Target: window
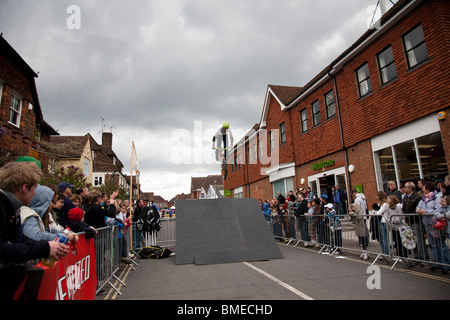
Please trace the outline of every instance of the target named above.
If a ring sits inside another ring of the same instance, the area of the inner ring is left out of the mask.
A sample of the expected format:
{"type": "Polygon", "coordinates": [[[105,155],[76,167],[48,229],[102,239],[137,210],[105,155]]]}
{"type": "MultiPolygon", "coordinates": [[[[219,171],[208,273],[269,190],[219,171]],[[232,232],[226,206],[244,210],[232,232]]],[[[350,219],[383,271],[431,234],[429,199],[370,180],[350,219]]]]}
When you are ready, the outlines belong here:
{"type": "Polygon", "coordinates": [[[259,141],[259,158],[262,159],[263,157],[263,141],[261,138],[259,141]]]}
{"type": "Polygon", "coordinates": [[[423,179],[434,181],[436,177],[443,178],[448,174],[447,159],[446,159],[444,146],[442,141],[441,132],[436,132],[431,134],[424,136],[418,138],[416,143],[420,156],[420,164],[421,166],[423,179]]]}
{"type": "Polygon", "coordinates": [[[403,40],[407,58],[408,67],[411,68],[419,64],[428,59],[428,55],[426,46],[422,27],[420,25],[408,33],[403,37],[403,40]]]}
{"type": "Polygon", "coordinates": [[[90,161],[89,159],[85,157],[84,160],[84,170],[83,172],[86,177],[88,177],[90,174],[90,161]]]}
{"type": "Polygon", "coordinates": [[[325,102],[327,117],[327,119],[332,117],[336,115],[336,109],[335,104],[333,91],[331,89],[331,91],[325,94],[325,102]]]}
{"type": "Polygon", "coordinates": [[[356,73],[358,85],[359,95],[361,97],[363,97],[372,92],[372,88],[371,84],[369,70],[368,65],[366,62],[365,64],[358,69],[357,69],[356,73]]]}
{"type": "Polygon", "coordinates": [[[20,127],[20,121],[21,113],[22,101],[18,98],[16,96],[12,95],[11,100],[9,122],[17,127],[20,127]]]}
{"type": "Polygon", "coordinates": [[[408,181],[416,181],[420,179],[425,179],[433,181],[439,178],[444,178],[448,173],[447,163],[441,135],[439,131],[389,146],[375,152],[375,158],[378,162],[380,187],[387,191],[387,182],[391,180],[395,181],[398,185],[402,185],[408,181]]]}
{"type": "Polygon", "coordinates": [[[308,127],[307,110],[305,109],[303,109],[300,113],[301,128],[302,132],[303,133],[307,131],[308,131],[308,127]]]}
{"type": "Polygon", "coordinates": [[[274,150],[275,146],[274,135],[272,131],[271,132],[270,130],[269,135],[270,151],[274,150]]]}
{"type": "Polygon", "coordinates": [[[317,101],[313,102],[312,107],[313,126],[317,126],[321,124],[320,107],[318,99],[317,101]]]}
{"type": "Polygon", "coordinates": [[[280,143],[282,144],[286,142],[286,134],[285,123],[282,123],[280,126],[280,143]]]}
{"type": "Polygon", "coordinates": [[[103,177],[99,176],[95,176],[97,177],[94,177],[94,186],[101,186],[103,183],[103,177]]]}
{"type": "Polygon", "coordinates": [[[393,48],[389,47],[386,49],[377,56],[378,64],[380,72],[382,85],[397,78],[397,76],[395,64],[392,49],[393,48]]]}
{"type": "Polygon", "coordinates": [[[282,195],[286,195],[288,192],[289,191],[294,189],[293,183],[293,179],[292,177],[288,177],[283,179],[282,179],[272,182],[273,190],[273,194],[275,198],[278,197],[278,191],[280,191],[282,195]]]}

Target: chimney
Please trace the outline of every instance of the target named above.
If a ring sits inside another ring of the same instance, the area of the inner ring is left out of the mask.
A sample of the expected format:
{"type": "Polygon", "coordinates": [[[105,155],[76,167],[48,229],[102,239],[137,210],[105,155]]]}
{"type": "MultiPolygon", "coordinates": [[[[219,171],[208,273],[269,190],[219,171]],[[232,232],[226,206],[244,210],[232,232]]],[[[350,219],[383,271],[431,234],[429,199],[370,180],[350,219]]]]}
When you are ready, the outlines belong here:
{"type": "Polygon", "coordinates": [[[102,132],[102,146],[108,148],[112,150],[112,133],[110,132],[102,132]]]}

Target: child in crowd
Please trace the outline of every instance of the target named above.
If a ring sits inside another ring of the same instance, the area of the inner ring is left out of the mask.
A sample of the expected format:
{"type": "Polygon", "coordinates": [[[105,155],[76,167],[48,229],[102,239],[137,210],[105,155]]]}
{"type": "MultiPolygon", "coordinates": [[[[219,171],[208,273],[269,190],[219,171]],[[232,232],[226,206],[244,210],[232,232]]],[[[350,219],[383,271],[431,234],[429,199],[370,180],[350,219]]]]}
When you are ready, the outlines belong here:
{"type": "Polygon", "coordinates": [[[76,194],[70,197],[70,201],[72,201],[72,202],[76,207],[80,208],[81,206],[82,201],[82,197],[80,195],[76,194]]]}
{"type": "Polygon", "coordinates": [[[273,234],[274,236],[277,241],[281,241],[282,233],[282,226],[281,222],[279,209],[278,206],[274,206],[272,209],[271,218],[272,216],[273,234]]]}
{"type": "Polygon", "coordinates": [[[123,248],[121,257],[123,262],[129,263],[128,250],[126,233],[128,228],[131,224],[131,219],[128,215],[128,206],[124,204],[123,203],[120,207],[120,211],[116,216],[116,220],[117,220],[122,223],[124,227],[122,230],[122,248],[123,248]]]}
{"type": "Polygon", "coordinates": [[[331,244],[333,248],[333,252],[336,254],[342,254],[342,250],[338,247],[342,247],[342,240],[341,225],[338,217],[337,216],[332,204],[330,203],[329,203],[324,206],[327,212],[327,213],[329,220],[329,225],[331,232],[332,238],[331,244]]]}
{"type": "Polygon", "coordinates": [[[81,232],[85,232],[86,239],[92,238],[96,235],[97,231],[92,227],[84,221],[84,211],[77,207],[70,210],[69,209],[68,216],[68,226],[73,232],[77,233],[81,232]]]}
{"type": "MultiPolygon", "coordinates": [[[[286,218],[287,210],[285,204],[279,204],[279,209],[280,221],[282,226],[282,230],[284,230],[285,237],[289,237],[289,236],[286,223],[286,218]]],[[[281,235],[283,235],[283,232],[281,232],[281,235]]]]}

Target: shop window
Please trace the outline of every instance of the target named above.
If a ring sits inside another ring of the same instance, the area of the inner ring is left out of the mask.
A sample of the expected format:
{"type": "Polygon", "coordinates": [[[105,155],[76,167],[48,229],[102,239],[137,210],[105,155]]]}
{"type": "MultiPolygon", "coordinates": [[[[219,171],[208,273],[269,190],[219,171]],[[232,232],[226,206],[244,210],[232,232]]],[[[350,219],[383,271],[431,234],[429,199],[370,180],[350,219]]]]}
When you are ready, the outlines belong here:
{"type": "Polygon", "coordinates": [[[388,147],[386,148],[378,151],[377,153],[379,161],[381,176],[382,180],[383,188],[385,191],[387,187],[387,182],[391,180],[396,181],[396,173],[394,159],[392,149],[392,147],[388,147]]]}
{"type": "Polygon", "coordinates": [[[387,190],[387,182],[391,180],[396,182],[400,186],[409,181],[416,181],[420,179],[424,179],[434,181],[440,178],[444,178],[448,173],[447,164],[440,131],[427,135],[378,150],[375,154],[380,170],[379,175],[380,183],[385,191],[387,190]]]}
{"type": "Polygon", "coordinates": [[[419,25],[411,31],[406,34],[403,38],[403,41],[407,58],[408,68],[412,68],[417,65],[427,60],[428,58],[428,54],[423,32],[421,25],[419,25]]]}
{"type": "MultiPolygon", "coordinates": [[[[398,175],[401,185],[408,181],[415,180],[419,179],[420,175],[419,173],[419,169],[414,146],[414,140],[410,140],[394,146],[394,150],[396,159],[398,175]]],[[[397,179],[392,179],[395,181],[397,179]]]]}
{"type": "Polygon", "coordinates": [[[396,68],[393,55],[392,49],[393,48],[389,47],[388,48],[381,52],[377,57],[380,75],[381,75],[381,80],[382,84],[385,84],[397,78],[396,68]]]}
{"type": "Polygon", "coordinates": [[[293,184],[293,178],[291,177],[282,179],[272,182],[274,198],[278,197],[278,191],[280,191],[283,196],[287,196],[286,195],[289,191],[294,189],[293,184]]]}
{"type": "Polygon", "coordinates": [[[437,132],[432,134],[418,138],[417,141],[417,148],[419,149],[421,168],[422,166],[423,179],[434,181],[439,177],[443,177],[448,174],[447,160],[446,159],[440,132],[437,132]]]}

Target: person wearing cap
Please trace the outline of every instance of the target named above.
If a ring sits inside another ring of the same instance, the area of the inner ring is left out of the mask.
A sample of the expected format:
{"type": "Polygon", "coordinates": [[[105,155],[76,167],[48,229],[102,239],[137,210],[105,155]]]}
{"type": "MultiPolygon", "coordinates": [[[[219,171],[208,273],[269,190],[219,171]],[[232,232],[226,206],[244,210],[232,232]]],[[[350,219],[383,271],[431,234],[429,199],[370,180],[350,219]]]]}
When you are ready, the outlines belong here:
{"type": "Polygon", "coordinates": [[[60,212],[63,226],[66,227],[68,222],[68,214],[69,210],[74,208],[76,207],[69,198],[72,196],[72,190],[70,189],[74,188],[74,186],[66,182],[62,182],[58,184],[58,188],[61,193],[64,194],[64,200],[62,208],[59,210],[60,212]]]}
{"type": "Polygon", "coordinates": [[[68,226],[72,231],[77,233],[81,232],[85,232],[86,239],[93,238],[96,234],[97,233],[96,229],[92,227],[87,223],[84,220],[84,212],[81,208],[75,207],[77,208],[70,209],[68,213],[68,226]]]}
{"type": "Polygon", "coordinates": [[[37,168],[41,169],[41,162],[35,158],[30,156],[21,156],[15,161],[18,162],[30,162],[34,163],[39,167],[37,168]]]}
{"type": "Polygon", "coordinates": [[[332,248],[336,255],[337,254],[341,254],[342,252],[340,248],[338,247],[342,247],[342,240],[341,225],[338,217],[336,214],[336,212],[333,207],[333,204],[329,203],[324,206],[324,207],[327,212],[327,213],[329,220],[329,224],[331,232],[332,238],[331,245],[332,243],[333,248],[332,248]]]}

